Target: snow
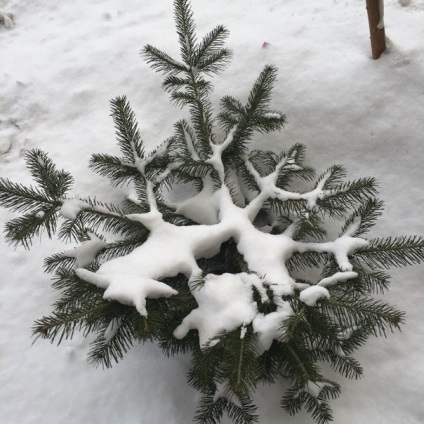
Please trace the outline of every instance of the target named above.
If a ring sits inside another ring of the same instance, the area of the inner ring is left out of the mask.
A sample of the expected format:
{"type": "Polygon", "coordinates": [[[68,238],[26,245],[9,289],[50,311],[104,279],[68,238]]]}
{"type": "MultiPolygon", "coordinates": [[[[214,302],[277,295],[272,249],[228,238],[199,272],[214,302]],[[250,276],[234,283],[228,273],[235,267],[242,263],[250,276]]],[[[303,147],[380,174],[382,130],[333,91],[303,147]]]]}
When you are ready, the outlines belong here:
{"type": "Polygon", "coordinates": [[[257,308],[256,304],[252,299],[252,287],[258,278],[253,275],[244,273],[235,275],[226,273],[222,275],[216,275],[210,274],[205,278],[205,282],[194,290],[192,292],[199,306],[190,313],[174,331],[174,336],[180,339],[184,337],[190,329],[197,329],[199,332],[199,339],[201,347],[205,346],[209,339],[217,337],[222,331],[232,331],[241,326],[247,325],[251,323],[257,313],[257,308]]]}
{"type": "Polygon", "coordinates": [[[329,386],[329,384],[324,382],[308,382],[304,390],[312,396],[316,398],[318,398],[321,392],[324,387],[329,386]]]}
{"type": "Polygon", "coordinates": [[[40,219],[44,218],[45,214],[45,212],[44,211],[41,211],[37,212],[35,216],[40,219]]]}
{"type": "Polygon", "coordinates": [[[318,300],[325,298],[325,299],[329,299],[330,295],[327,289],[321,286],[315,285],[316,286],[311,286],[302,291],[301,292],[299,297],[301,301],[309,306],[316,306],[318,300]]]}
{"type": "Polygon", "coordinates": [[[274,339],[281,339],[281,323],[286,319],[292,315],[292,310],[288,304],[285,302],[278,306],[277,311],[266,314],[257,314],[253,321],[253,330],[257,335],[259,352],[261,353],[269,349],[274,339]]]}
{"type": "Polygon", "coordinates": [[[60,211],[60,215],[65,218],[73,221],[81,211],[85,209],[90,208],[90,205],[83,201],[79,199],[75,198],[76,199],[65,199],[62,204],[60,211]]]}
{"type": "MultiPolygon", "coordinates": [[[[317,5],[305,0],[242,2],[192,0],[199,31],[203,34],[216,24],[224,23],[230,31],[230,46],[234,51],[234,61],[215,85],[215,102],[224,94],[243,98],[265,63],[277,64],[279,71],[272,106],[288,115],[288,123],[281,134],[261,135],[256,140],[263,148],[287,148],[299,141],[307,145],[307,162],[320,172],[333,163],[345,163],[351,179],[369,175],[377,178],[386,207],[373,236],[423,233],[422,213],[423,147],[423,75],[424,1],[385,0],[385,23],[389,49],[378,61],[371,61],[365,1],[348,2],[324,0],[317,5]]],[[[0,139],[7,148],[1,149],[0,174],[29,185],[30,180],[22,159],[26,150],[36,147],[48,151],[60,169],[67,169],[76,177],[75,196],[97,192],[100,199],[120,199],[119,190],[112,191],[105,181],[85,168],[91,153],[116,153],[108,100],[127,93],[138,117],[143,138],[152,147],[168,137],[184,113],[171,107],[160,87],[161,80],[139,59],[140,48],[147,43],[163,48],[176,57],[178,50],[169,0],[140,5],[136,0],[110,0],[57,2],[53,5],[25,0],[0,1],[0,9],[14,14],[15,24],[12,29],[0,24],[0,139]]],[[[122,363],[107,371],[95,370],[85,363],[88,342],[79,335],[57,348],[41,340],[31,346],[31,328],[33,320],[49,313],[56,296],[42,270],[43,257],[63,250],[63,244],[45,239],[30,252],[10,248],[0,238],[1,285],[0,332],[1,368],[0,409],[5,423],[32,423],[159,422],[180,423],[191,422],[199,396],[186,385],[187,357],[162,358],[158,348],[149,344],[134,347],[122,363]]],[[[342,396],[333,403],[335,422],[376,424],[383,422],[419,424],[424,421],[421,396],[424,391],[423,375],[424,314],[415,294],[420,292],[422,267],[394,271],[392,288],[384,299],[407,311],[408,321],[402,332],[369,342],[357,355],[366,371],[362,381],[337,380],[342,384],[342,396]]],[[[278,406],[282,389],[259,387],[261,424],[271,424],[287,418],[278,406]]],[[[263,346],[277,333],[268,322],[263,331],[263,346]]],[[[288,419],[296,424],[313,423],[306,413],[288,419]]],[[[13,217],[8,211],[0,210],[0,223],[13,217]]],[[[334,252],[359,247],[341,243],[334,252]]],[[[71,220],[84,206],[76,206],[67,216],[71,220]]],[[[259,314],[255,321],[257,329],[261,328],[259,314]]],[[[348,234],[342,243],[351,241],[348,234]]]]}
{"type": "Polygon", "coordinates": [[[318,285],[324,287],[328,287],[338,283],[338,282],[342,282],[346,281],[351,278],[355,278],[359,275],[355,272],[349,271],[345,271],[343,272],[338,272],[334,274],[330,277],[324,278],[318,283],[318,285]]]}
{"type": "Polygon", "coordinates": [[[94,260],[99,252],[106,247],[107,243],[103,240],[96,236],[94,233],[88,232],[89,240],[80,244],[79,246],[71,250],[69,250],[63,253],[63,256],[77,259],[76,260],[76,268],[84,268],[90,265],[94,260]]]}
{"type": "Polygon", "coordinates": [[[318,243],[306,243],[300,246],[298,242],[297,244],[298,250],[304,252],[310,250],[318,252],[325,252],[332,253],[342,271],[352,271],[353,267],[348,258],[351,255],[356,251],[366,247],[370,243],[366,240],[359,237],[352,237],[359,225],[359,221],[355,220],[346,230],[345,233],[333,241],[332,242],[318,243]]]}

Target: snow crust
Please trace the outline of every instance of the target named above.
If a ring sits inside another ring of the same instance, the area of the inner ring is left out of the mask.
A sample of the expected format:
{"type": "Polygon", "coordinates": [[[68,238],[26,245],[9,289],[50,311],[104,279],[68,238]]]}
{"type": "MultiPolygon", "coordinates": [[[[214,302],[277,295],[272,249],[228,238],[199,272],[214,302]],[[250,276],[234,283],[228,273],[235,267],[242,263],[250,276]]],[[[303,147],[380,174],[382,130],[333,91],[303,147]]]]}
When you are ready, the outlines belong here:
{"type": "MultiPolygon", "coordinates": [[[[330,163],[345,163],[352,179],[372,174],[378,178],[386,208],[374,235],[424,233],[422,188],[417,182],[424,180],[422,163],[424,124],[422,120],[422,71],[424,64],[424,8],[421,1],[385,1],[386,30],[391,45],[378,61],[371,61],[365,5],[361,2],[324,1],[313,5],[308,0],[249,2],[216,0],[212,2],[192,0],[200,33],[206,33],[214,23],[224,23],[231,31],[230,41],[237,58],[216,85],[215,94],[229,93],[241,99],[265,63],[275,63],[280,70],[273,103],[288,115],[288,124],[281,135],[259,136],[256,142],[262,148],[287,147],[298,140],[307,145],[309,162],[317,169],[326,169],[330,163]],[[270,41],[266,49],[261,49],[264,39],[270,41]]],[[[22,0],[10,0],[0,4],[16,16],[16,24],[10,32],[0,23],[1,94],[0,99],[0,140],[6,139],[8,148],[0,155],[0,175],[30,185],[21,157],[27,149],[38,147],[50,152],[55,161],[78,178],[77,193],[98,192],[99,199],[114,195],[107,184],[84,167],[91,152],[104,152],[115,145],[107,101],[117,95],[128,94],[140,120],[144,138],[153,145],[169,136],[178,111],[168,106],[167,96],[160,91],[160,79],[143,65],[137,54],[146,42],[168,49],[175,40],[169,0],[141,4],[133,0],[106,0],[45,3],[22,0]]],[[[50,313],[56,294],[51,290],[40,265],[51,252],[63,250],[63,245],[46,239],[29,254],[22,249],[10,249],[0,237],[0,261],[2,272],[0,288],[0,349],[2,353],[0,405],[4,422],[24,424],[154,422],[177,424],[191,422],[198,397],[186,384],[188,357],[163,358],[158,348],[149,344],[134,348],[116,368],[102,372],[85,364],[88,340],[78,336],[57,348],[39,342],[31,347],[30,331],[34,318],[50,313]]],[[[366,378],[359,382],[341,382],[343,394],[333,405],[335,421],[346,424],[392,422],[422,423],[423,363],[423,310],[416,301],[422,285],[420,267],[397,271],[387,301],[408,312],[408,324],[400,334],[389,335],[389,340],[370,340],[358,358],[365,368],[366,378]]],[[[259,387],[261,424],[273,424],[286,419],[278,406],[281,394],[266,387],[259,387]]],[[[302,414],[289,418],[292,424],[313,423],[309,416],[302,414]]],[[[0,209],[0,222],[5,223],[12,215],[0,209]]],[[[271,321],[272,313],[263,317],[271,321]]],[[[255,321],[258,330],[259,314],[255,321]]]]}

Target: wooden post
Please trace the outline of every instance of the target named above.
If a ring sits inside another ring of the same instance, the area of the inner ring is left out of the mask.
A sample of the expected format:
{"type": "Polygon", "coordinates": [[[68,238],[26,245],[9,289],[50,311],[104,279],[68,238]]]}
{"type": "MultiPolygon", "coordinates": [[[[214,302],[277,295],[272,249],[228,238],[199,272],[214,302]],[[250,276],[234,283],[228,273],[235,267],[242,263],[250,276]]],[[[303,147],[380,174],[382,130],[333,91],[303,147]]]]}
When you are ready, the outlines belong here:
{"type": "Polygon", "coordinates": [[[385,44],[384,15],[384,0],[366,0],[366,5],[368,17],[369,24],[372,55],[372,59],[378,59],[386,47],[385,44]]]}

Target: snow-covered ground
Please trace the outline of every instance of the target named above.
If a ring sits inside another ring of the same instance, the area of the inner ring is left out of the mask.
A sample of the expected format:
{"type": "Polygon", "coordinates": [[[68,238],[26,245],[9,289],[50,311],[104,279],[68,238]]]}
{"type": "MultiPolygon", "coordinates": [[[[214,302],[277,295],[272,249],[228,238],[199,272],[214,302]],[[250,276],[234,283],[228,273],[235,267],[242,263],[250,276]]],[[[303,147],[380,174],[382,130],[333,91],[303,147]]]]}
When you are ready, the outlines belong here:
{"type": "MultiPolygon", "coordinates": [[[[424,234],[422,182],[424,178],[424,0],[385,0],[385,19],[388,49],[378,61],[371,60],[365,0],[260,0],[191,0],[200,35],[222,23],[231,31],[229,43],[234,52],[232,65],[215,84],[215,100],[227,93],[242,99],[265,64],[276,64],[280,71],[272,105],[288,114],[288,124],[282,133],[256,139],[259,144],[288,146],[300,141],[308,146],[309,163],[321,172],[332,164],[345,164],[351,178],[374,176],[379,180],[386,211],[373,232],[375,236],[424,234]]],[[[173,27],[172,0],[142,2],[135,0],[110,0],[37,2],[29,0],[0,0],[0,175],[24,183],[31,183],[22,158],[26,150],[37,147],[49,152],[56,164],[76,176],[75,194],[97,193],[99,198],[120,197],[119,192],[111,193],[106,180],[95,175],[86,168],[91,153],[117,153],[109,107],[109,99],[126,93],[137,115],[145,142],[154,145],[171,135],[173,123],[185,113],[170,106],[160,87],[161,77],[150,70],[138,53],[147,42],[175,55],[179,50],[173,27]],[[10,16],[1,12],[13,13],[15,26],[10,29],[10,16]]],[[[164,358],[154,345],[135,346],[122,362],[109,370],[94,369],[84,361],[89,342],[79,336],[56,347],[40,340],[32,346],[31,327],[34,320],[48,314],[56,296],[41,268],[44,257],[63,248],[57,241],[36,241],[31,251],[10,248],[0,237],[0,417],[7,424],[181,423],[190,423],[199,397],[185,382],[189,357],[164,358]]],[[[391,334],[388,339],[372,339],[357,355],[365,370],[362,381],[350,381],[338,378],[344,392],[333,404],[336,424],[424,423],[424,347],[422,266],[393,271],[392,288],[384,299],[407,312],[407,324],[401,333],[391,334]]],[[[278,405],[285,384],[258,389],[261,424],[273,424],[284,420],[296,424],[313,423],[306,413],[288,419],[278,405]]],[[[0,218],[2,224],[13,216],[2,208],[0,218]]]]}

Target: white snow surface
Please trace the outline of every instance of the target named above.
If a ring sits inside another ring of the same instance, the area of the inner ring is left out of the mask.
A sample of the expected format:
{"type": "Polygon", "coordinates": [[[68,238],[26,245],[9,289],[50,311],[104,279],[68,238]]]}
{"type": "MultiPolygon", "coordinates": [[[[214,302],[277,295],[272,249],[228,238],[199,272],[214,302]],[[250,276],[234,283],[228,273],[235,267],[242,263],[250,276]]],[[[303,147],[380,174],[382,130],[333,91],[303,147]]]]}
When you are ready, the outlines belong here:
{"type": "MultiPolygon", "coordinates": [[[[376,176],[387,209],[372,233],[377,237],[424,233],[422,218],[423,142],[424,0],[385,0],[385,26],[389,48],[377,62],[371,59],[365,1],[323,0],[316,4],[306,0],[264,0],[260,2],[191,0],[200,35],[222,22],[231,32],[229,43],[235,54],[230,68],[215,82],[214,101],[226,94],[243,99],[265,63],[276,64],[280,71],[271,106],[287,114],[288,122],[283,133],[257,136],[255,142],[262,148],[288,148],[297,141],[308,145],[307,162],[321,172],[333,164],[346,164],[350,178],[376,176]]],[[[75,196],[96,193],[100,199],[121,200],[122,194],[86,168],[91,153],[118,153],[107,101],[119,95],[127,94],[139,120],[142,138],[152,147],[172,135],[173,123],[185,114],[169,105],[166,94],[160,90],[161,77],[150,70],[137,54],[143,45],[150,43],[177,57],[179,48],[173,26],[171,0],[141,3],[135,0],[115,0],[40,2],[25,0],[0,0],[0,9],[13,17],[14,27],[0,25],[0,146],[0,175],[29,185],[31,181],[22,157],[29,148],[40,148],[48,152],[59,168],[67,169],[76,177],[75,196]]],[[[155,345],[136,346],[113,370],[96,370],[85,362],[89,341],[78,335],[56,347],[39,340],[32,346],[31,327],[34,320],[49,313],[56,296],[41,268],[44,257],[64,249],[61,243],[44,239],[29,252],[8,247],[0,237],[1,278],[0,283],[0,353],[0,408],[2,420],[9,424],[104,423],[190,423],[200,396],[185,383],[189,357],[163,358],[155,345]]],[[[407,323],[402,332],[369,341],[356,355],[365,369],[362,381],[337,380],[342,386],[342,396],[332,403],[336,423],[422,423],[424,419],[421,396],[424,391],[424,332],[423,327],[424,313],[416,294],[422,292],[422,266],[393,271],[393,284],[385,299],[407,312],[407,323]]],[[[271,424],[285,420],[297,424],[314,422],[305,412],[289,419],[278,406],[286,383],[281,384],[257,389],[261,424],[271,424]]],[[[345,263],[345,276],[338,279],[337,284],[348,284],[349,265],[345,263]]],[[[0,209],[1,224],[12,218],[11,212],[0,209]]],[[[352,242],[347,234],[342,242],[352,242]]],[[[290,314],[281,309],[274,314],[290,314]]]]}

